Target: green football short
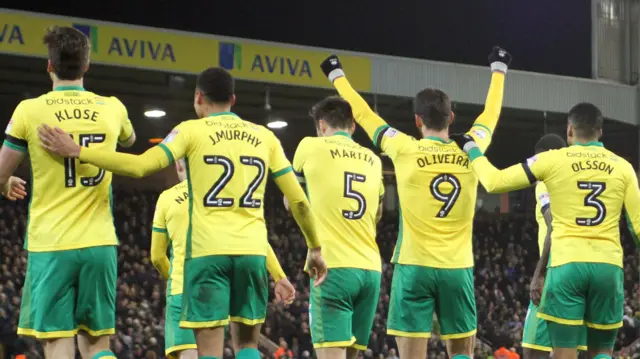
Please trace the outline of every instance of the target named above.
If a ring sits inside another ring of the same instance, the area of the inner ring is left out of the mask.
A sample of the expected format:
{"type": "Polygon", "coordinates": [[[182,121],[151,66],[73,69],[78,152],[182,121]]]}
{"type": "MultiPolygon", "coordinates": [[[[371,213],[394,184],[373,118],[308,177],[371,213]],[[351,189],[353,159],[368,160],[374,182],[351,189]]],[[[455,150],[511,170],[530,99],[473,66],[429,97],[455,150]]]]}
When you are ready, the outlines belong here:
{"type": "Polygon", "coordinates": [[[378,303],[380,288],[381,273],[376,271],[354,268],[331,268],[324,283],[317,287],[313,287],[313,278],[311,282],[310,305],[309,318],[314,348],[343,347],[351,347],[361,350],[366,350],[368,343],[378,303]]]}
{"type": "MultiPolygon", "coordinates": [[[[553,347],[552,346],[547,326],[547,322],[543,319],[537,317],[538,308],[531,302],[530,302],[524,326],[522,343],[522,347],[537,350],[551,352],[553,347]]],[[[583,351],[587,350],[587,327],[583,325],[579,342],[578,349],[583,351]]]]}
{"type": "Polygon", "coordinates": [[[403,337],[428,338],[431,336],[432,319],[434,311],[439,321],[441,338],[445,340],[469,337],[476,333],[477,324],[474,285],[473,268],[447,269],[410,265],[396,264],[393,275],[387,334],[403,337]]]}
{"type": "Polygon", "coordinates": [[[184,266],[184,276],[183,307],[180,324],[180,328],[211,328],[228,325],[229,321],[252,325],[263,323],[265,318],[267,309],[269,284],[265,256],[255,255],[212,255],[201,257],[186,259],[184,266]]]}
{"type": "Polygon", "coordinates": [[[81,329],[94,337],[115,334],[116,279],[117,281],[117,246],[99,246],[70,250],[43,252],[28,252],[27,270],[23,290],[18,330],[18,334],[44,339],[74,337],[81,329]]]}
{"type": "Polygon", "coordinates": [[[567,325],[581,325],[600,330],[613,330],[622,326],[624,298],[623,283],[623,270],[619,267],[611,264],[599,263],[570,263],[549,268],[540,305],[537,316],[545,320],[567,325]]]}
{"type": "Polygon", "coordinates": [[[192,329],[183,329],[179,327],[179,324],[182,311],[182,294],[178,294],[176,295],[170,295],[166,297],[165,320],[165,353],[167,356],[183,350],[192,349],[196,349],[197,347],[194,333],[192,329]]]}

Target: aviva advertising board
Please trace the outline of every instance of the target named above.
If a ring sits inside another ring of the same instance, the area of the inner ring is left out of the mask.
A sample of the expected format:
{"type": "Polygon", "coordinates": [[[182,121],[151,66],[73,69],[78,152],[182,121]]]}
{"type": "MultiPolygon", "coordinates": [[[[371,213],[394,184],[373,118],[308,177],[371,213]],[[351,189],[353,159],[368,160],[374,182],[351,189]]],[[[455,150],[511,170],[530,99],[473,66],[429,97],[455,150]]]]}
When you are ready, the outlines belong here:
{"type": "MultiPolygon", "coordinates": [[[[331,53],[326,50],[266,43],[247,40],[227,40],[215,36],[95,21],[0,9],[0,53],[41,57],[47,57],[47,52],[42,42],[45,29],[51,26],[72,26],[86,34],[90,38],[92,46],[92,62],[109,65],[132,67],[178,73],[187,73],[196,74],[210,66],[220,66],[230,71],[235,77],[242,79],[285,84],[319,87],[329,87],[330,85],[319,68],[321,61],[331,53]]],[[[338,53],[352,83],[359,91],[370,91],[371,66],[369,58],[338,53]]]]}

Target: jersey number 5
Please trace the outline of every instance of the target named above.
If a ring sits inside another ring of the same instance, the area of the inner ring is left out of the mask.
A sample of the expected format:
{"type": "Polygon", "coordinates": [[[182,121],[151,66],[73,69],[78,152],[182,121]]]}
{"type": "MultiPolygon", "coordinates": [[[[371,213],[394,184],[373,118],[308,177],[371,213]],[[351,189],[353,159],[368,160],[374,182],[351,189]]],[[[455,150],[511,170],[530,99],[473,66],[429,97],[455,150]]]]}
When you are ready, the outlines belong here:
{"type": "Polygon", "coordinates": [[[437,218],[443,218],[447,216],[455,204],[460,195],[461,189],[460,181],[454,175],[448,174],[440,174],[431,180],[430,191],[436,200],[443,202],[442,206],[436,215],[437,218]],[[443,193],[440,189],[440,185],[443,183],[448,183],[452,185],[453,189],[447,193],[443,193]]]}
{"type": "Polygon", "coordinates": [[[344,172],[344,188],[343,197],[353,199],[358,202],[358,207],[355,211],[351,210],[342,210],[342,214],[344,218],[350,220],[354,220],[361,219],[364,215],[366,211],[366,200],[364,196],[359,192],[355,191],[353,188],[353,182],[357,182],[364,183],[366,180],[366,176],[359,174],[348,172],[344,172]]]}
{"type": "MultiPolygon", "coordinates": [[[[204,162],[209,165],[218,165],[223,167],[223,172],[219,179],[215,182],[204,198],[204,207],[231,207],[235,202],[235,198],[223,198],[218,196],[223,189],[233,177],[235,170],[233,162],[228,157],[222,156],[204,156],[204,162]]],[[[249,208],[261,208],[261,200],[252,198],[253,193],[255,192],[265,178],[266,167],[264,161],[257,157],[241,156],[240,161],[243,165],[257,167],[258,173],[254,179],[250,182],[246,190],[240,198],[240,207],[249,208]]]]}
{"type": "MultiPolygon", "coordinates": [[[[65,187],[69,188],[76,187],[76,158],[64,158],[65,182],[65,187]]],[[[104,134],[80,134],[78,136],[80,145],[86,147],[91,143],[101,143],[105,141],[106,135],[104,134]]],[[[98,185],[103,180],[105,172],[103,169],[99,169],[98,174],[93,177],[81,177],[80,181],[83,186],[90,187],[98,185]]],[[[71,135],[72,139],[73,135],[71,135]]]]}
{"type": "Polygon", "coordinates": [[[579,181],[577,184],[578,188],[582,190],[590,190],[589,194],[587,194],[584,200],[584,205],[588,207],[593,207],[596,211],[596,216],[589,218],[584,218],[580,217],[576,218],[576,224],[582,226],[595,226],[601,224],[604,220],[606,216],[606,208],[603,202],[600,199],[596,198],[606,190],[606,183],[602,182],[591,182],[579,181]]]}

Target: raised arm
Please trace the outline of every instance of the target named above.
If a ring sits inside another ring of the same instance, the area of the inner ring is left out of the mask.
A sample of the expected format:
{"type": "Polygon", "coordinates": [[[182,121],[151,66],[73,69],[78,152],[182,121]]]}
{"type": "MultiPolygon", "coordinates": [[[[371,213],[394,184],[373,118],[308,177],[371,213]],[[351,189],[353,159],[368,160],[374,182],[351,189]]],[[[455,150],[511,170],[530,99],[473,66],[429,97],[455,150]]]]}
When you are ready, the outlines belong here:
{"type": "Polygon", "coordinates": [[[351,105],[356,122],[364,129],[375,145],[378,145],[379,137],[384,129],[389,127],[387,123],[371,109],[367,103],[353,88],[347,79],[337,56],[333,55],[324,60],[321,66],[323,71],[342,97],[351,105]]]}
{"type": "Polygon", "coordinates": [[[503,49],[495,46],[489,56],[489,61],[492,73],[491,80],[483,111],[473,124],[468,134],[472,135],[481,151],[485,152],[491,142],[491,140],[499,119],[503,102],[504,86],[506,72],[511,62],[511,55],[503,49]]]}
{"type": "Polygon", "coordinates": [[[172,163],[174,158],[172,153],[166,145],[161,144],[150,149],[139,155],[135,155],[94,148],[80,146],[73,141],[70,136],[59,128],[53,129],[45,125],[38,128],[38,133],[42,146],[48,151],[63,157],[76,158],[117,174],[138,178],[144,177],[156,172],[168,166],[172,163]]]}

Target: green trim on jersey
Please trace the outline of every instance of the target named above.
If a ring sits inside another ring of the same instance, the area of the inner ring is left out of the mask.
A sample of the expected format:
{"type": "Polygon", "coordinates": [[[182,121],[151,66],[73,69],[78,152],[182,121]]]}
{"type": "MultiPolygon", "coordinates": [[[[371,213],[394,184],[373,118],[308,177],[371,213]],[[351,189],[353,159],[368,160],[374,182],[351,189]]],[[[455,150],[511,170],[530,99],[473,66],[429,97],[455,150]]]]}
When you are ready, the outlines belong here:
{"type": "Polygon", "coordinates": [[[152,227],[152,231],[155,232],[160,233],[164,233],[166,234],[167,232],[168,234],[167,229],[155,227],[152,227]]]}
{"type": "Polygon", "coordinates": [[[604,147],[603,143],[598,141],[589,141],[591,142],[584,143],[580,143],[578,142],[574,143],[574,145],[579,146],[589,146],[604,147]]]}
{"type": "Polygon", "coordinates": [[[333,134],[335,136],[342,136],[350,138],[352,138],[352,137],[349,133],[342,131],[338,131],[333,134]]]}
{"type": "Polygon", "coordinates": [[[399,259],[403,238],[403,223],[402,210],[400,206],[399,208],[399,225],[398,236],[395,249],[394,254],[391,261],[392,263],[396,263],[400,260],[399,259]]]}
{"type": "Polygon", "coordinates": [[[391,127],[387,124],[386,124],[377,128],[375,131],[372,139],[374,146],[375,147],[378,142],[378,137],[381,131],[391,127]]]}
{"type": "Polygon", "coordinates": [[[273,180],[283,175],[293,171],[292,167],[290,166],[288,166],[288,167],[272,173],[273,180]]]}
{"type": "Polygon", "coordinates": [[[492,130],[485,125],[481,124],[474,124],[471,126],[472,128],[476,126],[478,127],[481,127],[488,131],[490,136],[492,136],[492,130]]]}
{"type": "Polygon", "coordinates": [[[4,140],[3,145],[4,146],[13,150],[21,152],[26,152],[27,150],[27,148],[14,144],[6,140],[4,140]]]}
{"type": "Polygon", "coordinates": [[[175,162],[173,155],[167,146],[162,143],[158,144],[158,146],[164,151],[168,158],[170,163],[171,164],[175,162]]]}
{"type": "Polygon", "coordinates": [[[218,116],[229,115],[237,117],[239,117],[238,115],[230,111],[226,111],[224,112],[220,112],[212,113],[205,117],[214,117],[218,116]]]}
{"type": "Polygon", "coordinates": [[[77,91],[87,91],[81,86],[56,86],[54,89],[54,91],[72,91],[70,90],[77,91]]]}
{"type": "MultiPolygon", "coordinates": [[[[188,157],[185,157],[185,166],[187,177],[187,181],[189,198],[188,219],[188,226],[186,240],[185,259],[191,258],[192,246],[192,225],[193,203],[193,194],[191,177],[190,172],[189,161],[188,157]]],[[[183,287],[184,289],[184,282],[183,287]]]]}
{"type": "Polygon", "coordinates": [[[427,139],[439,142],[446,144],[452,143],[453,141],[454,140],[450,140],[446,141],[443,139],[439,137],[433,136],[425,136],[424,139],[427,139]]]}
{"type": "Polygon", "coordinates": [[[483,154],[481,150],[477,147],[473,147],[473,148],[469,150],[468,154],[469,158],[472,162],[476,159],[483,156],[483,154]]]}

